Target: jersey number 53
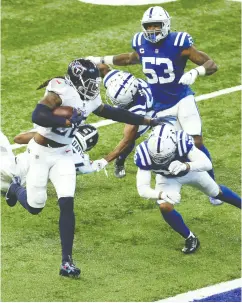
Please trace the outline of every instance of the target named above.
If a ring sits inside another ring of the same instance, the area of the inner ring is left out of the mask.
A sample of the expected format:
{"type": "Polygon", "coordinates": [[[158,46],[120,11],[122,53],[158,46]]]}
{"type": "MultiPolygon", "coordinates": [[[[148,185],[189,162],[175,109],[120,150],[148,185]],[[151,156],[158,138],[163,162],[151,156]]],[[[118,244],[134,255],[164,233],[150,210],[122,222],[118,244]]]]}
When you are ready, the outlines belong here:
{"type": "Polygon", "coordinates": [[[169,58],[163,58],[149,57],[145,57],[142,59],[143,71],[144,73],[147,77],[147,82],[150,84],[154,84],[158,83],[162,84],[169,83],[173,82],[175,78],[174,70],[172,62],[169,58]],[[157,74],[155,70],[149,67],[152,67],[152,65],[160,66],[160,68],[165,67],[163,72],[165,77],[159,76],[157,74]]]}

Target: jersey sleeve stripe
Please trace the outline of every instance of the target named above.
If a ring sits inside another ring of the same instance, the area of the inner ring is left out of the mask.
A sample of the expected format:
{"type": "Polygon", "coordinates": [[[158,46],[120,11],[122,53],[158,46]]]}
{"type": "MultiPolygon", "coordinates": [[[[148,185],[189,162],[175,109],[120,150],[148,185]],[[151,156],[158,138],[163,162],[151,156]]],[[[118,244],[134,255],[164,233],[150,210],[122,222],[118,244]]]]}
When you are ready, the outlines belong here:
{"type": "Polygon", "coordinates": [[[103,82],[105,88],[107,88],[107,83],[110,78],[118,72],[120,72],[118,70],[114,70],[110,72],[104,77],[103,82]]]}
{"type": "Polygon", "coordinates": [[[143,141],[141,145],[140,145],[142,150],[143,150],[145,157],[145,159],[148,165],[151,165],[152,164],[151,161],[150,157],[148,153],[147,148],[144,142],[143,141]]]}
{"type": "Polygon", "coordinates": [[[178,45],[178,41],[182,33],[180,32],[179,32],[176,37],[174,44],[176,47],[178,45]]]}
{"type": "Polygon", "coordinates": [[[142,39],[143,33],[140,33],[138,37],[138,46],[141,46],[142,39]]]}
{"type": "MultiPolygon", "coordinates": [[[[151,126],[148,126],[146,127],[140,131],[138,131],[138,135],[139,137],[143,135],[150,127],[151,126]]],[[[137,138],[136,137],[136,139],[137,139],[137,138]]]]}
{"type": "Polygon", "coordinates": [[[141,145],[137,146],[137,152],[141,160],[141,163],[144,167],[145,165],[144,156],[143,156],[140,146],[141,145]]]}
{"type": "Polygon", "coordinates": [[[137,37],[139,33],[136,33],[133,38],[133,40],[132,45],[134,49],[137,45],[137,37]]]}
{"type": "Polygon", "coordinates": [[[181,148],[181,156],[185,155],[184,154],[183,141],[182,143],[183,137],[183,131],[181,131],[180,134],[179,140],[179,144],[181,148]]]}
{"type": "Polygon", "coordinates": [[[188,33],[184,32],[181,39],[179,46],[183,46],[185,38],[187,34],[188,33]]]}
{"type": "Polygon", "coordinates": [[[146,108],[146,106],[144,105],[138,105],[131,107],[129,110],[131,111],[139,109],[140,110],[145,110],[146,108]]]}

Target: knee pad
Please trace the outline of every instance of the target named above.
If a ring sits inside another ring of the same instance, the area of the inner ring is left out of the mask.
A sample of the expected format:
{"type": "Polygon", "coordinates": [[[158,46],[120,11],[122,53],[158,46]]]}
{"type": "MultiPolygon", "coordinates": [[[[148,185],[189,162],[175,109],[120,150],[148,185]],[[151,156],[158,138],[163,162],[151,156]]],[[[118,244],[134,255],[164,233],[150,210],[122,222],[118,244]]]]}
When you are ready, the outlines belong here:
{"type": "Polygon", "coordinates": [[[63,211],[68,212],[72,212],[74,208],[74,198],[72,197],[61,197],[63,198],[59,198],[58,202],[59,204],[60,210],[63,211]]]}

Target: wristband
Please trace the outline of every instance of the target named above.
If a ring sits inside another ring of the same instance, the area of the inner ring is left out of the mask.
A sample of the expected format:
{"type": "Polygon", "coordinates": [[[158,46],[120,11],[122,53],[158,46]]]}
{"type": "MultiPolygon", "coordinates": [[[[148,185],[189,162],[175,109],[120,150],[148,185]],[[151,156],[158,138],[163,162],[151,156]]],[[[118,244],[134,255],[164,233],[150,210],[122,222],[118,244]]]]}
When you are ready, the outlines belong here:
{"type": "Polygon", "coordinates": [[[199,76],[205,76],[206,75],[206,71],[205,67],[201,65],[201,66],[195,68],[195,69],[198,73],[199,76]]]}
{"type": "Polygon", "coordinates": [[[103,56],[105,57],[101,57],[101,62],[102,64],[106,64],[109,65],[109,64],[113,65],[113,60],[114,56],[103,56]]]}

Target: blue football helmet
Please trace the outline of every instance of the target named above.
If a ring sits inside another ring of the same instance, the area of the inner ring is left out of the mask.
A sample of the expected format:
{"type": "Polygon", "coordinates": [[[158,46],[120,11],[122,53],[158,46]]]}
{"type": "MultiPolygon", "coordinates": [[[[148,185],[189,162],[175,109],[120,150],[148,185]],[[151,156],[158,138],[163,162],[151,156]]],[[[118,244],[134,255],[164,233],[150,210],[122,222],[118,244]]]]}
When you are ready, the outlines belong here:
{"type": "Polygon", "coordinates": [[[67,74],[65,78],[69,84],[73,86],[77,91],[83,100],[87,101],[88,100],[92,100],[96,98],[100,92],[101,77],[100,76],[99,70],[95,64],[91,61],[86,59],[80,58],[81,59],[76,59],[71,62],[68,66],[67,74]]]}

